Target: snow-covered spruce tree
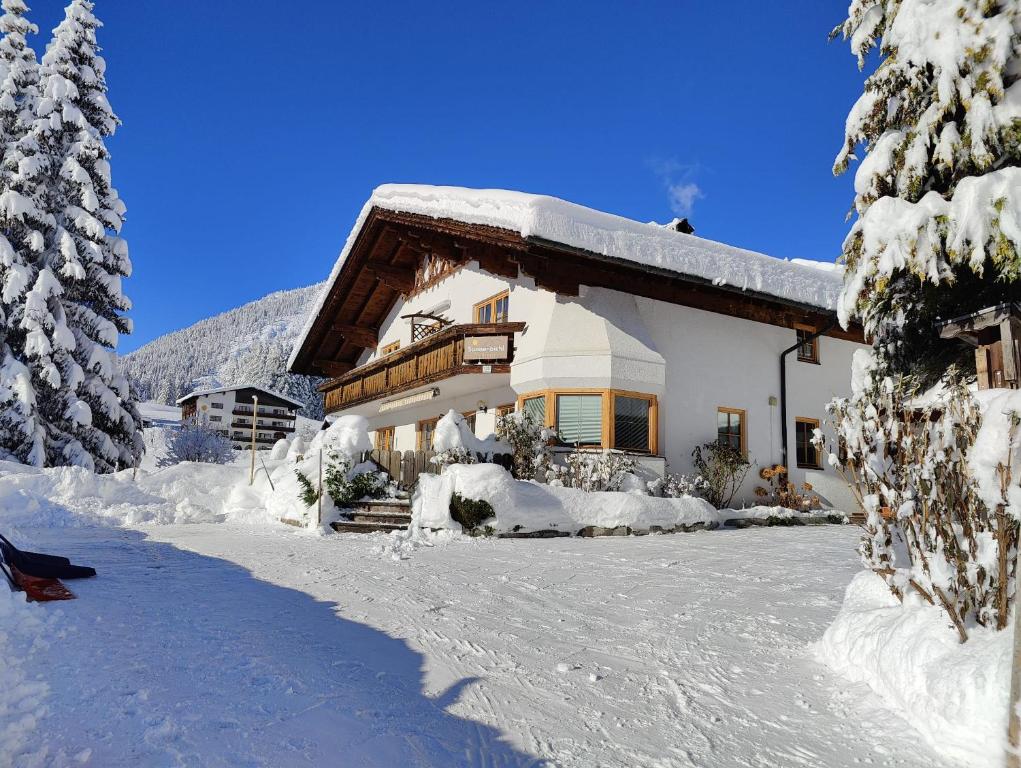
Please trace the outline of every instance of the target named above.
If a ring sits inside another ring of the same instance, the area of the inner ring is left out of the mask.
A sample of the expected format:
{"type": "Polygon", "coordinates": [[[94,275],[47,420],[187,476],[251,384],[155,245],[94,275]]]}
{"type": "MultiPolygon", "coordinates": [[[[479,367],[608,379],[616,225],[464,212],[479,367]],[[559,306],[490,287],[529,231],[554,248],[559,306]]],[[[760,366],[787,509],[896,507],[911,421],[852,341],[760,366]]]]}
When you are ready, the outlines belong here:
{"type": "Polygon", "coordinates": [[[878,45],[881,61],[847,118],[844,145],[835,161],[834,172],[844,173],[859,144],[868,152],[855,173],[855,211],[859,215],[843,245],[847,276],[839,312],[843,324],[857,315],[875,344],[881,361],[895,371],[919,373],[928,384],[953,360],[972,370],[975,362],[965,351],[940,346],[933,322],[939,317],[948,318],[1021,296],[1021,60],[1021,3],[1017,0],[852,0],[847,20],[833,32],[845,36],[862,67],[870,51],[878,45]]]}
{"type": "Polygon", "coordinates": [[[106,98],[105,65],[96,42],[97,21],[88,0],[72,0],[54,34],[40,65],[40,95],[27,140],[37,153],[32,163],[24,164],[23,175],[44,187],[43,208],[50,214],[36,281],[27,294],[30,341],[25,345],[38,389],[39,410],[46,424],[46,462],[52,465],[73,464],[104,472],[136,464],[142,452],[140,421],[127,381],[116,365],[114,351],[120,334],[130,333],[130,322],[124,314],[131,306],[121,289],[121,279],[132,271],[125,241],[119,237],[125,208],[111,184],[109,156],[103,140],[113,134],[118,122],[106,98]]]}
{"type": "Polygon", "coordinates": [[[839,309],[841,322],[859,318],[873,343],[872,353],[855,354],[851,396],[831,404],[839,446],[829,459],[848,473],[867,516],[861,552],[865,565],[884,578],[895,596],[916,595],[946,610],[963,642],[974,624],[1004,628],[1009,612],[1020,514],[1010,458],[1018,450],[1017,418],[1004,416],[1002,403],[983,416],[980,402],[966,389],[952,362],[974,371],[974,355],[940,342],[935,322],[1019,297],[1021,273],[1021,2],[1012,0],[852,0],[847,21],[834,32],[848,38],[861,66],[872,47],[879,46],[881,60],[847,119],[845,141],[833,170],[843,173],[859,144],[867,150],[854,178],[857,219],[844,243],[845,283],[839,309]],[[940,378],[944,386],[922,396],[940,378]]]}
{"type": "Polygon", "coordinates": [[[37,278],[36,261],[43,242],[41,231],[46,227],[46,217],[39,207],[40,191],[38,186],[23,178],[23,164],[32,164],[35,153],[27,138],[38,96],[38,65],[33,49],[27,44],[27,35],[37,33],[37,28],[26,19],[28,9],[22,0],[2,0],[0,22],[0,158],[0,458],[41,466],[45,458],[45,432],[38,412],[31,371],[25,361],[27,291],[37,278]]]}

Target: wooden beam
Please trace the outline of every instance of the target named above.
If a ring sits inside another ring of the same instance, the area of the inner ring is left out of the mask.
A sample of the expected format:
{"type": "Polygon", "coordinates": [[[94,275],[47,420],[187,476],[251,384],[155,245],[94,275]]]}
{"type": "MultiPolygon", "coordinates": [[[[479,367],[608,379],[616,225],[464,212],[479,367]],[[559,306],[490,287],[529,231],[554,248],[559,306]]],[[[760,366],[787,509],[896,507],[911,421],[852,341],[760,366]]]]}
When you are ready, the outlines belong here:
{"type": "Polygon", "coordinates": [[[366,266],[367,271],[375,275],[380,282],[403,294],[409,294],[414,288],[414,269],[397,267],[392,265],[369,262],[366,266]]]}
{"type": "Polygon", "coordinates": [[[332,331],[344,337],[345,340],[357,346],[368,348],[375,348],[378,344],[378,338],[376,329],[368,327],[338,323],[332,324],[332,331]]]}
{"type": "Polygon", "coordinates": [[[355,367],[354,363],[320,359],[316,359],[313,364],[320,370],[329,376],[334,377],[340,376],[346,374],[355,367]]]}
{"type": "Polygon", "coordinates": [[[1003,368],[1004,378],[1008,385],[1018,389],[1021,377],[1021,343],[1021,320],[1015,317],[1009,317],[1001,321],[1000,328],[1000,335],[1003,359],[1003,368]]]}

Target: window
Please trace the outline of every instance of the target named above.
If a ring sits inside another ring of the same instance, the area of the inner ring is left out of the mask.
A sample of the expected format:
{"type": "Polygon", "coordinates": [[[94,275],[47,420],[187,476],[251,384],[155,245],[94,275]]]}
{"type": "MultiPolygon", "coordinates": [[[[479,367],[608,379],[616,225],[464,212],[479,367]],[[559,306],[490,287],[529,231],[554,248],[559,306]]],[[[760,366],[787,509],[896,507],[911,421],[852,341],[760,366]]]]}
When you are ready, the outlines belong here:
{"type": "Polygon", "coordinates": [[[466,423],[473,434],[475,433],[476,421],[476,412],[466,412],[462,414],[464,418],[466,423]]]}
{"type": "Polygon", "coordinates": [[[562,443],[574,446],[602,446],[603,427],[602,422],[602,394],[556,394],[556,423],[555,428],[562,443]]]}
{"type": "Polygon", "coordinates": [[[505,416],[514,412],[515,410],[515,404],[513,403],[497,406],[495,410],[497,418],[505,416]]]}
{"type": "Polygon", "coordinates": [[[385,356],[390,354],[396,351],[400,348],[400,341],[395,341],[383,346],[380,350],[380,356],[385,356]]]}
{"type": "Polygon", "coordinates": [[[722,407],[718,409],[718,441],[739,450],[742,454],[746,453],[746,434],[745,411],[741,409],[722,407]]]}
{"type": "Polygon", "coordinates": [[[222,420],[222,416],[220,415],[212,415],[208,418],[210,422],[221,422],[222,420]]]}
{"type": "Polygon", "coordinates": [[[613,397],[614,409],[614,433],[613,448],[622,450],[646,452],[650,450],[650,418],[651,402],[648,398],[616,395],[613,397]]]}
{"type": "Polygon", "coordinates": [[[537,424],[542,425],[546,425],[546,398],[544,394],[540,396],[530,397],[523,399],[523,412],[530,417],[537,424]]]}
{"type": "MultiPolygon", "coordinates": [[[[602,389],[581,389],[577,390],[551,390],[527,395],[519,399],[518,410],[529,414],[537,423],[556,430],[562,445],[619,450],[656,454],[658,450],[658,404],[656,396],[642,393],[602,389]]],[[[511,406],[507,405],[507,412],[511,412],[511,406]]]]}
{"type": "Polygon", "coordinates": [[[818,344],[818,338],[811,338],[816,331],[811,326],[795,326],[797,338],[800,345],[797,352],[798,361],[813,363],[819,363],[818,344]]]}
{"type": "Polygon", "coordinates": [[[209,406],[213,409],[223,409],[223,403],[221,402],[211,402],[209,406]]]}
{"type": "Polygon", "coordinates": [[[393,450],[394,442],[394,426],[378,428],[375,432],[374,445],[376,450],[387,451],[393,450]]]}
{"type": "Polygon", "coordinates": [[[503,292],[474,306],[474,322],[482,324],[497,323],[502,323],[507,322],[508,318],[509,304],[509,292],[503,292]]]}
{"type": "Polygon", "coordinates": [[[796,453],[797,467],[817,469],[821,466],[819,451],[812,441],[815,429],[819,428],[819,420],[801,417],[795,419],[796,453]]]}
{"type": "Polygon", "coordinates": [[[434,433],[438,418],[420,421],[417,428],[417,446],[418,450],[432,450],[434,433]]]}

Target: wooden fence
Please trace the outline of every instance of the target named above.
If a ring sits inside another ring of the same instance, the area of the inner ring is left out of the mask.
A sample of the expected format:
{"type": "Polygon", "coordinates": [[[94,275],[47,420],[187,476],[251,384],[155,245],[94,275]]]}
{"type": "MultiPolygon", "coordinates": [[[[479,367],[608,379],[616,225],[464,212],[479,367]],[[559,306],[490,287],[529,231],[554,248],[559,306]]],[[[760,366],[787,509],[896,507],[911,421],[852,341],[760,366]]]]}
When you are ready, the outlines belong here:
{"type": "MultiPolygon", "coordinates": [[[[392,450],[374,450],[367,453],[363,458],[373,461],[391,476],[402,489],[410,490],[416,485],[419,477],[423,473],[438,474],[440,468],[431,460],[437,455],[435,451],[410,450],[406,451],[392,450]]],[[[498,454],[492,457],[492,462],[502,466],[510,470],[513,464],[513,456],[509,454],[498,454]]]]}

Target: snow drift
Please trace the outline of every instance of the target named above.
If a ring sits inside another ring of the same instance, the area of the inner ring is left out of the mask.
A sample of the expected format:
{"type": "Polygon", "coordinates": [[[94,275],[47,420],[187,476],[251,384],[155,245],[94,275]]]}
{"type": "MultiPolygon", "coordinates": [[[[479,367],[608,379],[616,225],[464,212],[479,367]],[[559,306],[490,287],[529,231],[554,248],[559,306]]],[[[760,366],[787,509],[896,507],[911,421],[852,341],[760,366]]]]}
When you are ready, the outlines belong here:
{"type": "Polygon", "coordinates": [[[870,572],[862,572],[848,585],[842,609],[821,640],[812,647],[817,659],[848,679],[868,685],[893,709],[918,731],[935,750],[960,766],[989,766],[1003,763],[1006,738],[1012,633],[972,628],[970,640],[962,644],[942,609],[929,605],[911,591],[902,604],[895,598],[882,578],[870,572]]]}
{"type": "Polygon", "coordinates": [[[468,499],[487,501],[493,508],[496,517],[486,523],[496,532],[552,530],[573,533],[590,526],[613,528],[624,526],[641,532],[656,528],[666,530],[698,524],[714,526],[719,524],[722,515],[704,500],[692,497],[662,498],[635,493],[593,492],[516,480],[502,467],[492,464],[458,465],[450,465],[441,475],[422,475],[412,503],[413,525],[428,529],[460,529],[460,525],[450,517],[450,501],[454,492],[468,499]]]}

